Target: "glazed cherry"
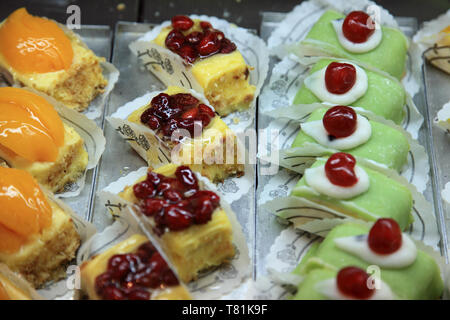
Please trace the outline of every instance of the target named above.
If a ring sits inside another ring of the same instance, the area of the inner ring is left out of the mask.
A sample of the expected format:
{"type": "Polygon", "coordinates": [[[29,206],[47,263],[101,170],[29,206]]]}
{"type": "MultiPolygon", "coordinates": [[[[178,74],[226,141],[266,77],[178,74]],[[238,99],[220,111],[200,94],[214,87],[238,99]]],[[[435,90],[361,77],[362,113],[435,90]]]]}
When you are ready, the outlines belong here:
{"type": "Polygon", "coordinates": [[[173,51],[176,51],[182,47],[186,40],[183,34],[179,31],[174,29],[168,35],[165,40],[165,44],[167,48],[173,51]]]}
{"type": "Polygon", "coordinates": [[[397,251],[401,247],[402,243],[402,233],[398,223],[394,220],[390,218],[382,218],[378,219],[371,229],[368,236],[368,242],[370,249],[379,254],[391,254],[397,251]]]}
{"type": "Polygon", "coordinates": [[[369,275],[363,270],[357,267],[346,267],[341,269],[337,275],[337,286],[339,291],[343,294],[351,298],[356,299],[369,299],[374,293],[374,289],[368,288],[368,283],[369,275]]]}
{"type": "Polygon", "coordinates": [[[373,25],[373,21],[369,20],[370,16],[362,11],[354,11],[349,13],[345,19],[342,26],[342,30],[345,37],[350,41],[356,43],[362,43],[367,41],[369,37],[373,34],[375,30],[375,26],[373,25]]]}
{"type": "Polygon", "coordinates": [[[171,22],[172,20],[172,28],[180,30],[185,31],[191,28],[194,24],[193,20],[186,16],[182,15],[177,15],[173,17],[172,16],[171,22]]]}
{"type": "Polygon", "coordinates": [[[236,45],[228,39],[227,38],[223,38],[221,42],[221,48],[220,53],[227,54],[232,52],[236,50],[236,45]]]}
{"type": "Polygon", "coordinates": [[[327,66],[325,74],[325,82],[327,90],[331,93],[336,94],[343,94],[349,91],[354,85],[356,81],[356,69],[352,64],[344,63],[332,62],[327,66]]]}
{"type": "Polygon", "coordinates": [[[329,135],[335,138],[342,138],[347,137],[351,135],[355,132],[357,124],[357,116],[355,112],[352,108],[345,106],[336,106],[329,109],[325,114],[322,121],[325,128],[329,135]]]}
{"type": "Polygon", "coordinates": [[[168,228],[173,231],[177,231],[182,230],[188,228],[192,224],[193,220],[193,215],[188,211],[174,205],[167,208],[165,212],[165,221],[168,228]]]}
{"type": "Polygon", "coordinates": [[[212,55],[220,51],[221,47],[221,40],[218,39],[218,34],[214,32],[210,32],[204,36],[200,42],[197,46],[197,50],[198,50],[200,56],[205,57],[212,55]]]}
{"type": "Polygon", "coordinates": [[[185,45],[178,49],[177,52],[187,63],[192,64],[197,58],[198,54],[195,48],[191,46],[187,45],[185,45]]]}
{"type": "Polygon", "coordinates": [[[141,199],[150,198],[154,196],[156,192],[156,191],[151,183],[147,181],[143,181],[133,186],[133,189],[135,196],[141,199]]]}
{"type": "Polygon", "coordinates": [[[355,158],[351,155],[346,153],[340,152],[341,153],[336,153],[329,157],[325,165],[325,173],[330,182],[335,185],[343,187],[350,187],[356,184],[358,180],[355,173],[355,168],[356,162],[355,158]]]}
{"type": "Polygon", "coordinates": [[[155,214],[160,212],[166,205],[166,201],[161,199],[146,199],[141,207],[142,208],[142,212],[147,216],[152,216],[155,214]]]}
{"type": "Polygon", "coordinates": [[[196,106],[200,101],[196,98],[190,94],[184,93],[180,93],[173,95],[170,97],[170,101],[171,105],[178,106],[183,108],[192,107],[196,106]]]}
{"type": "Polygon", "coordinates": [[[210,23],[206,21],[202,21],[200,22],[200,26],[203,30],[207,29],[211,29],[212,27],[211,23],[210,23]]]}
{"type": "Polygon", "coordinates": [[[187,166],[179,166],[176,170],[175,174],[179,181],[188,189],[197,191],[199,189],[197,177],[195,175],[187,166]]]}

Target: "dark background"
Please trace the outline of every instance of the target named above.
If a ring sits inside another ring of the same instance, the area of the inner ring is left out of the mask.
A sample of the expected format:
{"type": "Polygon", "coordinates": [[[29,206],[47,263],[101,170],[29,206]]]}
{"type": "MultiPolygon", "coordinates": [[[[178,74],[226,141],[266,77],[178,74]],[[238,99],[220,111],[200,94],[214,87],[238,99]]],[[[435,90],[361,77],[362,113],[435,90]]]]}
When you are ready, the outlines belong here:
{"type": "MultiPolygon", "coordinates": [[[[118,20],[158,23],[169,19],[176,14],[185,14],[198,13],[220,17],[246,28],[259,29],[261,20],[260,11],[290,12],[301,0],[186,0],[49,0],[0,0],[0,20],[4,19],[14,10],[23,6],[27,7],[28,11],[32,14],[49,17],[61,22],[65,23],[69,15],[65,11],[70,4],[77,4],[81,9],[81,24],[98,24],[114,26],[118,20]]],[[[450,0],[374,0],[396,16],[410,16],[415,17],[421,22],[430,20],[447,11],[450,7],[450,0]]]]}

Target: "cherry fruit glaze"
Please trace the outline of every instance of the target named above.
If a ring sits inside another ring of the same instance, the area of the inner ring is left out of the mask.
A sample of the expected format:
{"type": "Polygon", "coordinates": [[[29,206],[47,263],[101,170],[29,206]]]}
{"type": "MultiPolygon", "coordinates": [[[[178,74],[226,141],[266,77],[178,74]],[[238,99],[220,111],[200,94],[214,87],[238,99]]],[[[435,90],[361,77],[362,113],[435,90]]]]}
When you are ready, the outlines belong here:
{"type": "Polygon", "coordinates": [[[188,32],[194,25],[194,21],[187,16],[177,15],[172,18],[172,26],[173,30],[168,34],[165,40],[165,44],[168,49],[182,57],[186,63],[193,64],[197,59],[207,57],[219,53],[225,54],[230,53],[236,50],[236,45],[224,36],[223,32],[214,29],[210,23],[205,21],[200,21],[200,27],[203,31],[196,31],[188,32]]]}
{"type": "Polygon", "coordinates": [[[109,300],[150,300],[151,294],[147,289],[155,289],[164,286],[172,286],[180,284],[178,280],[163,258],[150,242],[146,242],[140,246],[135,253],[117,254],[113,256],[109,259],[106,271],[98,276],[95,281],[95,288],[96,292],[102,299],[109,300]]]}
{"type": "Polygon", "coordinates": [[[220,198],[216,193],[206,190],[199,190],[199,186],[197,178],[190,168],[183,166],[179,166],[176,171],[174,178],[168,177],[152,172],[148,173],[147,179],[133,186],[134,195],[138,198],[142,213],[147,216],[151,216],[154,218],[156,225],[155,231],[161,235],[168,229],[172,231],[179,231],[187,228],[194,224],[204,224],[211,220],[212,215],[215,209],[219,207],[220,203],[220,198]]]}
{"type": "MultiPolygon", "coordinates": [[[[170,96],[164,93],[161,93],[151,100],[150,107],[141,114],[141,122],[156,132],[161,132],[166,137],[170,138],[175,130],[180,129],[187,130],[192,138],[196,132],[195,124],[199,125],[203,128],[207,127],[215,115],[214,111],[208,106],[202,103],[196,98],[190,94],[184,93],[180,93],[170,96]]],[[[198,129],[197,133],[202,131],[198,129]]]]}
{"type": "Polygon", "coordinates": [[[354,43],[361,43],[366,42],[369,37],[374,33],[375,27],[372,21],[369,21],[370,17],[369,15],[362,11],[354,11],[349,13],[345,19],[342,26],[342,30],[345,37],[350,41],[354,43]]]}
{"type": "Polygon", "coordinates": [[[352,108],[345,106],[336,106],[329,109],[325,114],[322,121],[325,128],[329,135],[335,138],[342,138],[347,137],[351,135],[355,132],[357,125],[357,116],[355,112],[352,108]]]}
{"type": "Polygon", "coordinates": [[[357,267],[346,267],[341,269],[337,275],[337,285],[338,289],[342,294],[354,299],[369,299],[374,293],[374,289],[370,289],[367,284],[369,276],[365,271],[357,267]]]}
{"type": "Polygon", "coordinates": [[[378,219],[371,229],[368,236],[368,242],[370,249],[379,254],[391,254],[397,251],[401,247],[402,243],[402,233],[400,228],[397,222],[390,218],[382,218],[378,219]]]}
{"type": "Polygon", "coordinates": [[[349,91],[354,85],[356,81],[356,69],[353,65],[346,63],[332,62],[327,66],[325,74],[325,84],[327,89],[330,93],[337,94],[343,94],[349,91]]]}
{"type": "Polygon", "coordinates": [[[355,158],[351,155],[343,152],[339,152],[334,154],[330,156],[325,165],[325,173],[330,182],[335,185],[343,187],[350,187],[356,184],[358,180],[355,173],[355,168],[356,162],[355,158]]]}

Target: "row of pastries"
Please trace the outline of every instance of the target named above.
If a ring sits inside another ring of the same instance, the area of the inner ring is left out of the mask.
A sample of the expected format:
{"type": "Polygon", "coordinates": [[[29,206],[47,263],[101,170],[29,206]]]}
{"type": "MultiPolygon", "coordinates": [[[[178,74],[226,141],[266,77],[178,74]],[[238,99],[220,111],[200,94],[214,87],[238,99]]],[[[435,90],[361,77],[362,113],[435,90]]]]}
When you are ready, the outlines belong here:
{"type": "MultiPolygon", "coordinates": [[[[301,127],[289,150],[290,156],[313,158],[312,162],[291,192],[291,198],[355,221],[340,224],[331,230],[322,242],[312,246],[292,273],[302,276],[292,299],[437,299],[442,296],[443,283],[437,262],[404,232],[413,222],[414,194],[411,186],[396,178],[405,168],[412,138],[401,126],[406,114],[407,94],[400,81],[406,72],[408,41],[401,31],[374,21],[363,11],[351,11],[348,15],[328,9],[312,27],[300,45],[301,51],[318,56],[293,101],[293,109],[316,105],[301,121],[301,127]],[[381,268],[381,288],[368,287],[367,266],[376,264],[381,268]]],[[[147,44],[158,48],[181,66],[202,92],[197,92],[162,74],[171,68],[157,63],[151,70],[169,87],[165,90],[147,95],[133,104],[118,109],[110,121],[143,133],[144,142],[118,130],[148,163],[147,173],[125,187],[117,194],[139,218],[149,223],[152,237],[148,238],[139,231],[81,263],[81,293],[84,298],[113,300],[192,299],[186,284],[197,280],[202,272],[227,264],[236,256],[234,214],[219,193],[203,181],[204,177],[214,183],[248,174],[238,158],[240,145],[236,136],[221,117],[252,109],[259,90],[251,78],[253,67],[248,65],[235,43],[226,36],[228,30],[219,30],[209,21],[177,15],[147,44]],[[212,159],[196,158],[197,146],[212,159]],[[224,144],[234,150],[229,160],[224,144]],[[216,158],[226,159],[227,163],[215,163],[216,158]]],[[[105,60],[97,56],[72,32],[51,20],[30,15],[23,7],[12,13],[0,26],[0,63],[5,77],[14,87],[0,88],[0,156],[6,164],[0,168],[0,203],[0,261],[38,288],[64,277],[67,265],[73,262],[82,241],[71,212],[67,212],[53,194],[63,192],[66,185],[77,181],[87,170],[89,156],[82,138],[57,112],[56,103],[78,111],[84,111],[97,96],[103,94],[107,83],[100,64],[105,60]]],[[[304,206],[274,211],[283,217],[304,215],[304,206]]],[[[5,298],[14,285],[0,279],[0,297],[5,298]]],[[[280,158],[280,164],[293,171],[297,165],[280,158]]]]}

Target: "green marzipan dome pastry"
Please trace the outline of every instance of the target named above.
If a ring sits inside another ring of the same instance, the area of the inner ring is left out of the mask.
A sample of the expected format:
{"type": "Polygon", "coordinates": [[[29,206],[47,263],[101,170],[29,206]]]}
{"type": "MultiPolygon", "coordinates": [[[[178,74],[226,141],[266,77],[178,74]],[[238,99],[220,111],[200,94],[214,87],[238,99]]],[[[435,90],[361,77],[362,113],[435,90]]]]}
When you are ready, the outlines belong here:
{"type": "MultiPolygon", "coordinates": [[[[372,129],[372,133],[370,139],[364,143],[354,148],[345,150],[346,153],[349,153],[355,156],[375,161],[399,172],[406,163],[407,161],[407,157],[410,147],[407,138],[400,131],[381,123],[369,120],[372,129]]],[[[319,144],[314,138],[306,134],[304,131],[300,130],[295,139],[291,147],[301,147],[305,145],[305,143],[314,143],[319,144]]],[[[310,116],[306,122],[322,120],[328,108],[321,108],[314,111],[310,116]]],[[[360,114],[358,117],[362,117],[360,114]]]]}
{"type": "MultiPolygon", "coordinates": [[[[369,177],[370,183],[368,190],[350,199],[342,200],[321,194],[308,185],[304,175],[299,181],[292,191],[292,196],[298,196],[333,209],[349,216],[367,221],[375,221],[380,218],[390,218],[395,219],[403,231],[413,222],[412,212],[413,204],[412,194],[407,187],[379,172],[364,167],[360,165],[366,172],[369,177]]],[[[325,165],[326,161],[321,159],[313,163],[312,168],[325,165]]]]}
{"type": "MultiPolygon", "coordinates": [[[[372,112],[386,119],[392,120],[397,124],[401,123],[404,117],[404,106],[406,102],[406,94],[400,82],[394,79],[373,71],[368,70],[363,68],[367,75],[368,79],[368,88],[365,94],[357,100],[349,105],[353,107],[359,107],[372,112]]],[[[294,104],[308,104],[322,102],[317,96],[303,84],[297,93],[294,99],[294,104]]],[[[325,68],[335,60],[327,59],[322,59],[315,64],[308,73],[311,74],[323,68],[325,68]]]]}
{"type": "MultiPolygon", "coordinates": [[[[296,294],[292,299],[328,299],[324,296],[315,289],[318,282],[335,277],[340,269],[350,266],[355,266],[367,270],[370,264],[357,257],[338,248],[334,242],[336,238],[368,234],[369,230],[369,226],[355,223],[345,223],[334,228],[325,238],[322,243],[315,243],[310,249],[294,272],[305,278],[299,286],[296,294]]],[[[410,265],[404,268],[396,269],[380,268],[380,274],[381,278],[390,288],[398,299],[410,299],[414,300],[439,299],[443,292],[443,283],[438,265],[434,259],[424,252],[418,249],[416,260],[410,265]]]]}

